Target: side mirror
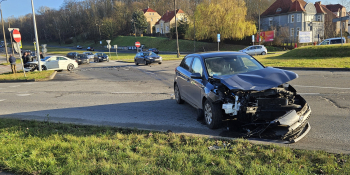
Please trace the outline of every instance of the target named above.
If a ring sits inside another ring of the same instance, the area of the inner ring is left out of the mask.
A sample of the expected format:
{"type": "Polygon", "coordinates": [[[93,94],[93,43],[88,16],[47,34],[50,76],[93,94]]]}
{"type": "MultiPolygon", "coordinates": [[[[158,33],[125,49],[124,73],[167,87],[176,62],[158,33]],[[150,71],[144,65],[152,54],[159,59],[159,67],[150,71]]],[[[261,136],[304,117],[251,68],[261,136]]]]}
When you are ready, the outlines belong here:
{"type": "Polygon", "coordinates": [[[190,77],[193,79],[202,79],[202,75],[199,73],[192,73],[190,77]]]}

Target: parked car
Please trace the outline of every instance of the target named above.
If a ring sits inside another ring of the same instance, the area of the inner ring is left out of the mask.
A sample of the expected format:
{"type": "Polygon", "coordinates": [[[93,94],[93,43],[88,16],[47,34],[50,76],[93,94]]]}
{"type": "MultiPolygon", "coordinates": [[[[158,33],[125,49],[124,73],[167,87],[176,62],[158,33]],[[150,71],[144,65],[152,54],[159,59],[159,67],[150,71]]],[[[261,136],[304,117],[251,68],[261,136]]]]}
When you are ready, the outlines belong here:
{"type": "Polygon", "coordinates": [[[87,56],[89,59],[89,61],[94,61],[94,54],[91,52],[83,52],[83,54],[87,55],[87,56]]]}
{"type": "Polygon", "coordinates": [[[138,52],[134,58],[134,63],[137,65],[142,64],[147,65],[152,63],[156,63],[161,64],[162,62],[162,57],[158,55],[153,52],[147,51],[143,52],[138,52]]]}
{"type": "Polygon", "coordinates": [[[77,49],[82,49],[82,46],[78,45],[77,44],[77,49]]]}
{"type": "Polygon", "coordinates": [[[239,51],[242,52],[246,53],[250,55],[265,55],[267,54],[267,50],[265,46],[263,45],[252,45],[254,46],[249,46],[242,50],[239,51]]]}
{"type": "Polygon", "coordinates": [[[159,54],[159,50],[155,48],[151,48],[147,50],[153,52],[155,52],[153,53],[159,54]]]}
{"type": "Polygon", "coordinates": [[[329,38],[324,40],[320,43],[317,45],[324,45],[337,44],[346,43],[346,39],[344,37],[340,38],[342,37],[339,37],[335,38],[329,38]]]}
{"type": "Polygon", "coordinates": [[[94,62],[100,62],[105,61],[109,62],[109,58],[108,55],[107,55],[104,53],[95,53],[94,56],[94,62]]]}
{"type": "Polygon", "coordinates": [[[73,59],[76,59],[78,57],[79,53],[77,52],[71,52],[67,53],[66,57],[73,59]]]}
{"type": "Polygon", "coordinates": [[[175,70],[174,91],[176,102],[180,104],[185,101],[199,110],[199,118],[203,118],[208,127],[212,129],[218,128],[222,126],[223,120],[236,123],[244,137],[266,137],[272,139],[281,139],[290,142],[296,142],[305,136],[310,130],[310,126],[308,121],[311,113],[311,109],[305,99],[299,95],[293,87],[286,83],[298,77],[296,73],[280,69],[269,67],[265,67],[255,59],[247,54],[239,52],[213,52],[209,53],[191,54],[186,56],[175,70]]]}
{"type": "Polygon", "coordinates": [[[94,48],[92,47],[87,47],[87,51],[94,51],[94,48]]]}
{"type": "MultiPolygon", "coordinates": [[[[63,56],[48,56],[40,60],[40,63],[43,71],[44,70],[66,70],[70,71],[78,67],[78,63],[74,60],[63,56]]],[[[25,64],[24,65],[24,70],[27,71],[31,71],[38,70],[38,61],[32,61],[34,62],[29,62],[25,64]]]]}
{"type": "Polygon", "coordinates": [[[90,61],[86,54],[78,54],[77,59],[76,60],[78,64],[82,64],[86,63],[89,64],[90,62],[90,61]]]}

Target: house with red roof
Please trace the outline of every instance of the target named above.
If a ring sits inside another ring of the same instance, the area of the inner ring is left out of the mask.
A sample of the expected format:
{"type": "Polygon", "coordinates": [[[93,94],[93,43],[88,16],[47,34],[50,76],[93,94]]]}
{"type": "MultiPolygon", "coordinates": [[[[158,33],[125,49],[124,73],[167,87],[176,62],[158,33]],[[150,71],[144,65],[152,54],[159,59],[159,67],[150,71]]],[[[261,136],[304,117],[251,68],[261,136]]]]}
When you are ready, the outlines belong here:
{"type": "Polygon", "coordinates": [[[175,11],[167,11],[155,25],[156,33],[165,34],[170,33],[170,29],[173,27],[175,27],[175,14],[178,21],[181,20],[185,21],[187,20],[187,16],[186,15],[181,9],[177,9],[175,13],[175,11]]]}
{"type": "Polygon", "coordinates": [[[153,29],[153,25],[154,27],[156,23],[161,17],[156,11],[148,7],[148,8],[141,10],[144,12],[144,16],[145,16],[148,23],[147,32],[149,34],[153,33],[154,32],[153,29]]]}
{"type": "MultiPolygon", "coordinates": [[[[298,38],[299,31],[312,31],[312,40],[318,42],[325,37],[325,30],[328,25],[330,29],[336,25],[332,23],[332,19],[336,18],[336,15],[324,5],[322,5],[320,1],[315,3],[308,3],[303,0],[276,0],[268,9],[261,14],[261,18],[260,27],[263,31],[267,31],[273,28],[278,28],[282,27],[288,29],[288,40],[292,42],[296,42],[298,38]]],[[[332,6],[332,8],[337,9],[336,7],[332,6]]],[[[345,13],[347,11],[343,9],[345,13]]]]}

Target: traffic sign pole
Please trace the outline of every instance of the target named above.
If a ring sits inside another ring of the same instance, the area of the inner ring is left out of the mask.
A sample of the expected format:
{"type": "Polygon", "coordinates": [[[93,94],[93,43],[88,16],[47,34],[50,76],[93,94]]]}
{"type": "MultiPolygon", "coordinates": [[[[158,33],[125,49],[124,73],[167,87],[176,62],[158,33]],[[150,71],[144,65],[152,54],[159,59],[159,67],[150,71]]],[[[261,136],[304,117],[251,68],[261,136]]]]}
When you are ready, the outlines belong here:
{"type": "Polygon", "coordinates": [[[23,70],[24,77],[26,77],[25,71],[24,68],[23,60],[21,54],[21,50],[20,46],[21,40],[21,36],[20,32],[16,29],[15,29],[13,30],[12,31],[12,36],[16,43],[15,42],[14,46],[16,49],[18,51],[22,66],[22,70],[23,70]]]}
{"type": "Polygon", "coordinates": [[[141,45],[141,43],[137,41],[136,43],[135,41],[135,46],[138,48],[136,49],[138,53],[138,49],[141,45]]]}

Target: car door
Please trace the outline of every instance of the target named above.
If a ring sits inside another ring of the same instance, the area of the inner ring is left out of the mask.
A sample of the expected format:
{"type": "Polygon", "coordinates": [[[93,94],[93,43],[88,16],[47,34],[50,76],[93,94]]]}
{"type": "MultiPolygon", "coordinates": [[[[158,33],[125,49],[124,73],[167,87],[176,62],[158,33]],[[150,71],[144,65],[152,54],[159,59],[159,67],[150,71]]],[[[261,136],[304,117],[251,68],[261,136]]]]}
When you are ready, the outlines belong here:
{"type": "Polygon", "coordinates": [[[193,57],[186,57],[181,63],[179,67],[177,68],[178,70],[176,71],[177,83],[181,96],[181,98],[185,99],[187,102],[191,102],[189,100],[189,92],[188,92],[190,84],[190,75],[191,75],[190,71],[190,67],[193,60],[193,57]]]}
{"type": "Polygon", "coordinates": [[[248,48],[247,49],[246,53],[250,55],[252,54],[253,50],[253,48],[256,46],[252,46],[248,48]]]}
{"type": "Polygon", "coordinates": [[[58,69],[59,67],[58,61],[56,56],[54,56],[50,57],[46,62],[46,65],[47,69],[58,69]]]}
{"type": "Polygon", "coordinates": [[[67,66],[69,62],[67,58],[63,57],[57,57],[58,59],[59,69],[63,69],[61,70],[66,69],[67,69],[67,66]]]}
{"type": "MultiPolygon", "coordinates": [[[[189,99],[193,105],[197,107],[201,107],[201,92],[204,86],[203,85],[203,79],[194,79],[190,77],[190,79],[189,86],[187,90],[189,98],[189,99]]],[[[200,58],[196,57],[194,57],[190,70],[191,74],[195,73],[199,73],[202,77],[203,75],[203,65],[200,58]]]]}

